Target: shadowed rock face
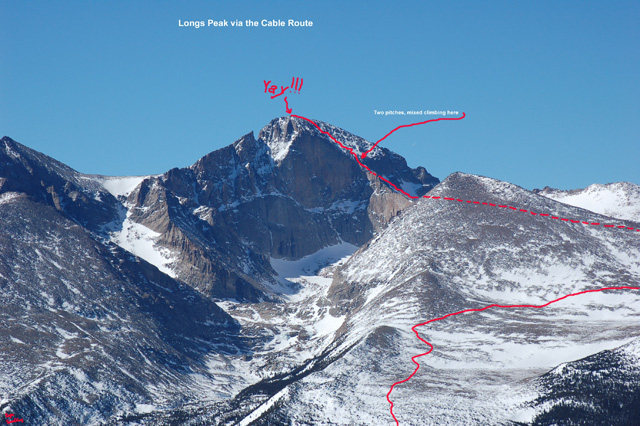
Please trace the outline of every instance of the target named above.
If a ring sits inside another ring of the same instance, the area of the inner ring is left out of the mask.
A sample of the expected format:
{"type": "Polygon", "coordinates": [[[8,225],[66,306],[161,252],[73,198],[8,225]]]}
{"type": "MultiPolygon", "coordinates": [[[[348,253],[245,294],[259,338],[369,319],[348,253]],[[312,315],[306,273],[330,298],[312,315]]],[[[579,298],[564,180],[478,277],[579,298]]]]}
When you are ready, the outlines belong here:
{"type": "Polygon", "coordinates": [[[175,281],[154,267],[112,244],[101,242],[83,227],[66,218],[52,207],[36,202],[24,194],[0,201],[0,289],[3,307],[0,311],[0,372],[1,412],[10,403],[11,409],[32,424],[88,424],[102,423],[124,409],[134,410],[136,404],[152,401],[155,393],[162,389],[169,398],[184,398],[192,384],[192,375],[199,374],[214,379],[206,364],[210,354],[249,353],[249,349],[238,336],[240,325],[212,301],[190,287],[175,281]]]}
{"type": "MultiPolygon", "coordinates": [[[[298,259],[325,247],[343,242],[361,246],[411,202],[406,197],[392,190],[357,164],[352,155],[306,121],[293,118],[280,118],[273,121],[263,128],[256,139],[251,132],[231,145],[206,155],[189,168],[173,169],[161,176],[147,179],[128,197],[132,219],[163,235],[159,242],[177,255],[173,266],[179,278],[202,291],[217,297],[234,297],[254,300],[269,292],[267,284],[275,282],[268,258],[298,259]]],[[[376,148],[364,162],[374,170],[381,172],[394,183],[410,187],[421,195],[439,181],[422,168],[410,169],[403,158],[385,149],[376,148]]],[[[319,122],[320,126],[357,153],[369,147],[370,143],[343,130],[319,122]]]]}
{"type": "MultiPolygon", "coordinates": [[[[132,224],[140,224],[154,232],[154,247],[169,254],[166,266],[174,273],[175,277],[209,296],[256,301],[277,296],[277,280],[270,264],[269,258],[299,259],[325,247],[345,242],[361,246],[411,202],[357,164],[352,155],[306,120],[287,117],[273,120],[260,131],[257,140],[251,132],[228,146],[208,154],[189,167],[172,169],[162,175],[145,178],[128,196],[110,194],[97,176],[84,175],[53,159],[4,137],[0,146],[0,193],[9,192],[25,193],[35,200],[49,205],[95,234],[108,239],[110,234],[132,224]]],[[[379,146],[363,161],[368,167],[410,192],[422,195],[439,182],[423,168],[411,169],[403,158],[379,146]]],[[[326,123],[316,123],[357,154],[371,147],[370,142],[326,123]]]]}
{"type": "Polygon", "coordinates": [[[97,183],[88,179],[83,179],[81,174],[54,159],[27,147],[7,137],[3,137],[0,141],[0,193],[11,192],[19,192],[24,193],[36,200],[50,205],[70,218],[92,230],[96,230],[110,222],[117,216],[117,201],[112,195],[97,183]]]}

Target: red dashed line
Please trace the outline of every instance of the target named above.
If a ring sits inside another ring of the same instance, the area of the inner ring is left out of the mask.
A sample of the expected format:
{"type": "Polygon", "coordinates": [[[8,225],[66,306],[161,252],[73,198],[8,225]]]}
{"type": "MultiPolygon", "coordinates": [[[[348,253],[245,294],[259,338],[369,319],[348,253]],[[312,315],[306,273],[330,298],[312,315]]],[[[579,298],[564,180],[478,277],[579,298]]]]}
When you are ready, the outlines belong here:
{"type": "Polygon", "coordinates": [[[474,201],[472,200],[465,200],[448,197],[432,196],[424,195],[423,198],[432,199],[440,199],[444,200],[470,204],[478,204],[501,208],[507,208],[517,212],[529,213],[534,216],[545,217],[566,222],[596,226],[602,226],[606,228],[611,228],[622,229],[640,232],[640,228],[628,227],[624,225],[605,224],[597,222],[589,222],[555,216],[553,216],[547,213],[539,213],[524,209],[519,209],[516,207],[505,205],[498,205],[491,203],[474,201]]]}
{"type": "MultiPolygon", "coordinates": [[[[376,173],[363,163],[360,157],[353,150],[353,148],[345,146],[331,134],[323,130],[312,120],[302,116],[292,114],[291,116],[304,120],[312,124],[317,130],[326,135],[333,141],[346,151],[350,153],[361,167],[369,173],[390,185],[393,189],[411,199],[417,199],[421,197],[411,195],[394,184],[384,177],[376,173]]],[[[603,224],[596,222],[589,222],[557,217],[558,216],[550,216],[553,220],[560,220],[566,222],[579,223],[587,225],[600,226],[608,228],[623,229],[633,231],[640,232],[640,228],[627,227],[623,225],[603,224]]],[[[367,151],[361,156],[366,158],[366,154],[372,151],[378,143],[398,129],[442,120],[458,120],[464,118],[465,114],[460,117],[456,118],[430,120],[423,122],[415,123],[398,127],[379,140],[367,151]]],[[[432,199],[441,199],[449,201],[464,202],[470,204],[478,204],[496,207],[497,204],[468,200],[464,200],[456,198],[424,195],[423,198],[432,199]]],[[[508,208],[512,210],[526,213],[530,213],[535,216],[549,217],[548,213],[529,212],[528,210],[506,205],[497,205],[500,208],[508,208]]]]}
{"type": "Polygon", "coordinates": [[[547,217],[555,220],[559,220],[572,223],[596,226],[602,226],[606,228],[610,228],[623,229],[633,231],[640,232],[640,228],[629,227],[625,225],[604,224],[597,222],[589,222],[566,218],[562,218],[557,216],[552,216],[547,213],[539,213],[527,210],[528,209],[519,209],[515,207],[506,205],[496,205],[496,204],[469,200],[465,200],[448,197],[437,197],[425,195],[422,198],[433,199],[440,199],[450,201],[454,201],[463,203],[487,205],[492,207],[507,208],[518,212],[529,213],[534,216],[547,217]]]}

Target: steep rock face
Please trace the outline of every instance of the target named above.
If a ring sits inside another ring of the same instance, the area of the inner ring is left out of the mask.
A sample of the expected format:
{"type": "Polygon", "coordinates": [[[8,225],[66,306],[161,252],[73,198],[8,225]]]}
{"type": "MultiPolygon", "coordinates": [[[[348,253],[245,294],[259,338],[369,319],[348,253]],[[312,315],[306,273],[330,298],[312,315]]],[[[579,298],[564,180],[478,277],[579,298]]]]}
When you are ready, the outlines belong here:
{"type": "MultiPolygon", "coordinates": [[[[347,150],[336,143],[310,123],[302,119],[286,117],[274,120],[262,129],[256,139],[251,132],[231,145],[206,155],[189,168],[171,170],[163,175],[146,179],[128,196],[127,203],[131,219],[161,234],[158,243],[172,251],[176,259],[170,266],[179,278],[202,291],[217,297],[236,297],[254,300],[272,292],[276,283],[269,259],[299,259],[323,248],[345,242],[360,246],[412,202],[364,170],[347,150]]],[[[383,148],[376,148],[363,163],[401,187],[418,194],[426,192],[438,181],[423,168],[410,169],[403,158],[383,148]]],[[[334,136],[346,147],[358,153],[370,147],[370,143],[341,129],[319,122],[320,128],[334,136]]]]}
{"type": "Polygon", "coordinates": [[[117,202],[114,197],[99,184],[52,158],[31,149],[7,137],[3,137],[0,141],[0,193],[9,192],[21,192],[29,195],[36,200],[47,203],[79,223],[93,230],[98,230],[116,218],[118,213],[117,202]]]}
{"type": "Polygon", "coordinates": [[[34,201],[27,195],[13,192],[4,194],[0,199],[0,285],[3,307],[0,311],[0,373],[0,410],[9,409],[32,424],[103,423],[114,416],[137,411],[138,404],[178,403],[185,400],[199,382],[219,386],[227,380],[210,371],[206,359],[214,354],[234,354],[251,352],[237,336],[239,325],[215,304],[193,289],[164,275],[153,266],[133,256],[116,246],[98,240],[83,227],[65,217],[53,207],[34,201]]]}
{"type": "Polygon", "coordinates": [[[369,200],[369,205],[367,209],[368,217],[375,231],[380,231],[385,228],[388,223],[404,209],[411,205],[412,200],[401,194],[395,191],[390,191],[380,180],[372,176],[368,176],[373,190],[373,192],[369,200]]]}

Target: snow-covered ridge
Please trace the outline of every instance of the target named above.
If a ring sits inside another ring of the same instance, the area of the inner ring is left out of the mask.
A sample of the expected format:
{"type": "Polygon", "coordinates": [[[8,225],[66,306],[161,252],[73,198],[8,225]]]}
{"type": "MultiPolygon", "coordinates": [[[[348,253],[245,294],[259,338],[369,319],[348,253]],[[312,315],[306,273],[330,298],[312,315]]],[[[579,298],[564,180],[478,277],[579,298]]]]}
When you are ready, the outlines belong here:
{"type": "Polygon", "coordinates": [[[571,190],[561,190],[547,187],[541,190],[534,190],[539,194],[566,204],[586,209],[597,213],[616,218],[636,221],[640,221],[640,185],[628,182],[616,182],[618,183],[600,184],[593,184],[583,189],[571,190]]]}
{"type": "MultiPolygon", "coordinates": [[[[270,148],[272,158],[276,162],[282,161],[287,155],[292,142],[301,133],[308,133],[322,137],[334,144],[336,143],[325,134],[318,130],[318,128],[308,121],[300,118],[290,117],[282,117],[273,120],[260,131],[259,136],[270,148]]],[[[321,130],[328,133],[340,142],[343,146],[352,148],[354,153],[360,154],[368,149],[374,144],[343,129],[318,120],[312,120],[321,130]]],[[[383,151],[376,147],[368,156],[374,158],[383,155],[383,151]]]]}
{"type": "Polygon", "coordinates": [[[122,177],[108,176],[101,176],[97,179],[102,183],[103,187],[115,197],[122,196],[128,196],[142,181],[151,176],[126,176],[122,177]]]}

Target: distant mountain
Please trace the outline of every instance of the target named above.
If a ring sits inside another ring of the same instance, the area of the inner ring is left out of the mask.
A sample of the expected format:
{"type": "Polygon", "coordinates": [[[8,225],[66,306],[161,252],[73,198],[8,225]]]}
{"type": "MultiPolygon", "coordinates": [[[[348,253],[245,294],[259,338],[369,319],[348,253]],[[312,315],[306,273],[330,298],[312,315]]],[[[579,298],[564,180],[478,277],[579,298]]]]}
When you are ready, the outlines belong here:
{"type": "Polygon", "coordinates": [[[27,147],[7,137],[3,137],[0,141],[0,193],[14,192],[23,193],[29,196],[32,200],[50,205],[67,217],[93,231],[97,231],[114,220],[118,216],[117,200],[101,184],[88,177],[81,174],[54,159],[27,147]]]}
{"type": "Polygon", "coordinates": [[[640,185],[628,182],[616,182],[618,183],[600,184],[593,184],[584,189],[568,190],[560,190],[548,187],[533,191],[539,194],[563,203],[579,207],[608,216],[628,220],[640,221],[640,185]]]}

